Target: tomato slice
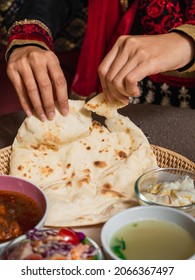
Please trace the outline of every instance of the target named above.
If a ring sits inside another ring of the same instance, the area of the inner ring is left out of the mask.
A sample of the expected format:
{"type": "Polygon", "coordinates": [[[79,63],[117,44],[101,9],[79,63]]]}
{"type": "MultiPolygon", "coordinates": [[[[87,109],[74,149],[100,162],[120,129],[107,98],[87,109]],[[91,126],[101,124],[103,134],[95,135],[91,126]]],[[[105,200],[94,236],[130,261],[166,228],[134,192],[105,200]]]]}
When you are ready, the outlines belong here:
{"type": "Polygon", "coordinates": [[[72,229],[68,228],[61,228],[59,231],[58,235],[63,237],[64,241],[71,244],[76,245],[80,243],[80,241],[77,235],[72,229]]]}

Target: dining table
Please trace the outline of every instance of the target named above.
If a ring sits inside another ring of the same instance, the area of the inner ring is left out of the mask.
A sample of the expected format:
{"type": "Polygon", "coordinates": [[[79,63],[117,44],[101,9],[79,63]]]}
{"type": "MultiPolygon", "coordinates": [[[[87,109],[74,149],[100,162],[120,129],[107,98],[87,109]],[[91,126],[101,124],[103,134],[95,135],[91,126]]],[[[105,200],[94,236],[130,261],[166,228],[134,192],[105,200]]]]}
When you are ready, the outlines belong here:
{"type": "MultiPolygon", "coordinates": [[[[119,113],[130,118],[130,120],[136,124],[144,133],[148,139],[149,143],[173,151],[194,163],[195,161],[195,110],[191,109],[167,106],[148,104],[129,104],[129,105],[119,110],[119,113]]],[[[18,129],[24,120],[26,116],[23,111],[2,115],[0,113],[0,150],[11,145],[17,133],[18,129]]],[[[86,233],[99,244],[101,245],[100,235],[101,235],[102,224],[82,227],[86,233]]]]}

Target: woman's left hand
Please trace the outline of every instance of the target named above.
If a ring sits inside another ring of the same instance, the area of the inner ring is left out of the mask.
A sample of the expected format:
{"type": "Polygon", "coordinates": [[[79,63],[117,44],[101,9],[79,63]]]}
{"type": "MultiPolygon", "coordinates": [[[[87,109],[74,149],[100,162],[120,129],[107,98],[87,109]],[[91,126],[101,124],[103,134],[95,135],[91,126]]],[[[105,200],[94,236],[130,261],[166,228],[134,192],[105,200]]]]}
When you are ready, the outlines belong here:
{"type": "Polygon", "coordinates": [[[129,100],[129,97],[139,96],[140,92],[139,91],[138,82],[147,76],[181,68],[188,64],[195,56],[195,50],[194,41],[187,35],[180,33],[173,32],[161,35],[125,36],[121,36],[99,66],[99,75],[102,87],[108,101],[112,102],[113,100],[117,100],[127,104],[129,100]]]}

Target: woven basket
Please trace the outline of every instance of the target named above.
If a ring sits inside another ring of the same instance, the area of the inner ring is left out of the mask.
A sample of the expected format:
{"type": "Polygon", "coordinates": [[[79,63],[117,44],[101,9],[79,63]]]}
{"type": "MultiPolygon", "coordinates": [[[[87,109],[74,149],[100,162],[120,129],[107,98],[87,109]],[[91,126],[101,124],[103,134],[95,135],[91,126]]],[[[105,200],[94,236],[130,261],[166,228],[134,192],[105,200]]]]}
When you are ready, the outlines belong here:
{"type": "MultiPolygon", "coordinates": [[[[183,156],[170,150],[158,146],[152,145],[151,146],[152,148],[157,160],[158,166],[162,168],[170,167],[175,168],[179,168],[194,172],[195,172],[195,163],[194,163],[183,156]]],[[[9,174],[9,162],[11,151],[11,145],[7,147],[2,149],[0,149],[0,173],[1,175],[5,175],[9,174]]]]}

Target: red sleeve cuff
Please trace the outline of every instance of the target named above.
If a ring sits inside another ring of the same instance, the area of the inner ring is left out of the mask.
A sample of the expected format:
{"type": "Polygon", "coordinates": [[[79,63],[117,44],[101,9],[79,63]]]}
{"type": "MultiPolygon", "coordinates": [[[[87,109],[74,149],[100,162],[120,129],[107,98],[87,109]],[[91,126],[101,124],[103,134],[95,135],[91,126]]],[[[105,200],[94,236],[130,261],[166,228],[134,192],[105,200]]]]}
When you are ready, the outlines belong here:
{"type": "Polygon", "coordinates": [[[22,20],[24,21],[15,22],[10,28],[8,32],[8,37],[7,39],[8,41],[6,53],[6,59],[8,59],[11,49],[17,46],[28,45],[37,45],[43,48],[54,51],[53,50],[53,39],[50,31],[44,24],[39,21],[35,20],[22,20]]]}

